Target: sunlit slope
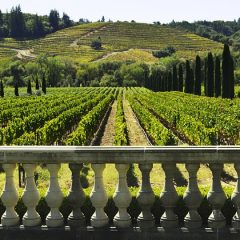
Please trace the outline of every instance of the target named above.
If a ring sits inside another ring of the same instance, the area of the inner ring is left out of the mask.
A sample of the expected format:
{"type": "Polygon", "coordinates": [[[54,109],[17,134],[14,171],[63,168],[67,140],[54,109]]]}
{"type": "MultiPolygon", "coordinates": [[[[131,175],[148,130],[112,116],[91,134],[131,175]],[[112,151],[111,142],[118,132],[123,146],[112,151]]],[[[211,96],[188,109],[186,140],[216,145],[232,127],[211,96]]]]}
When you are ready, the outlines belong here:
{"type": "MultiPolygon", "coordinates": [[[[93,23],[81,25],[58,31],[55,33],[47,35],[46,37],[34,40],[19,41],[12,39],[4,39],[0,40],[0,57],[1,59],[18,55],[18,49],[31,51],[32,56],[37,56],[42,53],[45,53],[51,56],[61,56],[73,59],[74,61],[81,62],[87,62],[99,59],[111,59],[114,53],[114,60],[118,60],[118,53],[120,60],[122,55],[119,52],[125,51],[124,59],[131,58],[131,52],[133,53],[134,57],[144,60],[144,58],[149,59],[152,61],[157,61],[157,59],[152,59],[151,52],[153,50],[159,50],[164,48],[167,46],[172,46],[180,53],[180,57],[186,53],[190,53],[194,54],[209,51],[215,51],[220,48],[222,48],[222,44],[198,36],[179,29],[156,25],[135,23],[118,22],[116,23],[93,23]],[[100,37],[102,42],[102,50],[95,50],[91,48],[91,42],[97,38],[100,37]],[[132,49],[138,49],[139,52],[132,51],[132,49]],[[125,53],[129,50],[129,53],[125,53]]],[[[22,56],[22,58],[27,58],[27,56],[22,56]]]]}

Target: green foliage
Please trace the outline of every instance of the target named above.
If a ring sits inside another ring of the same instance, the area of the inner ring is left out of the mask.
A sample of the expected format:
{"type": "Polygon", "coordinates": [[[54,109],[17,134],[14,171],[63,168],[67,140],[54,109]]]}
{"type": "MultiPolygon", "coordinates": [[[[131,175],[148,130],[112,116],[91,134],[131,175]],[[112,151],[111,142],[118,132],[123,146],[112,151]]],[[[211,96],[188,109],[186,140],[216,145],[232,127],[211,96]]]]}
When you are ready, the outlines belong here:
{"type": "Polygon", "coordinates": [[[1,79],[0,86],[0,95],[3,99],[4,95],[4,88],[2,80],[1,79]]]}
{"type": "Polygon", "coordinates": [[[214,95],[214,62],[213,57],[211,51],[209,54],[208,52],[207,69],[207,82],[206,87],[207,87],[206,91],[206,95],[210,97],[213,97],[214,95]]]}
{"type": "Polygon", "coordinates": [[[194,90],[194,94],[199,95],[200,97],[201,93],[201,81],[202,83],[201,76],[201,59],[197,54],[196,58],[195,71],[195,79],[194,90]]]}
{"type": "Polygon", "coordinates": [[[173,47],[169,46],[165,48],[165,49],[157,51],[153,51],[152,53],[154,57],[161,58],[167,57],[172,55],[172,54],[176,52],[176,49],[173,47]]]}
{"type": "Polygon", "coordinates": [[[94,40],[91,42],[91,46],[93,49],[98,50],[102,49],[102,42],[100,37],[97,38],[99,39],[94,40]]]}

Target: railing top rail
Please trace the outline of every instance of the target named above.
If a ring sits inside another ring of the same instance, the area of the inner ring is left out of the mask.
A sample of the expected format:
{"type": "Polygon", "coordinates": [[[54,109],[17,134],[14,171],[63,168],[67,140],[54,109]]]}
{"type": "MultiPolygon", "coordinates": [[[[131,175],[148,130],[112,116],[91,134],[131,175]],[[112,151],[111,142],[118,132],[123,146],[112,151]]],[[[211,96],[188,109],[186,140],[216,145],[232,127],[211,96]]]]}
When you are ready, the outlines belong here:
{"type": "Polygon", "coordinates": [[[122,147],[111,146],[107,147],[91,146],[0,146],[0,163],[69,163],[81,163],[85,162],[94,163],[165,163],[169,162],[184,163],[212,163],[216,162],[221,163],[240,163],[240,146],[166,146],[162,147],[154,146],[146,147],[142,146],[138,147],[134,147],[130,146],[122,147]]]}

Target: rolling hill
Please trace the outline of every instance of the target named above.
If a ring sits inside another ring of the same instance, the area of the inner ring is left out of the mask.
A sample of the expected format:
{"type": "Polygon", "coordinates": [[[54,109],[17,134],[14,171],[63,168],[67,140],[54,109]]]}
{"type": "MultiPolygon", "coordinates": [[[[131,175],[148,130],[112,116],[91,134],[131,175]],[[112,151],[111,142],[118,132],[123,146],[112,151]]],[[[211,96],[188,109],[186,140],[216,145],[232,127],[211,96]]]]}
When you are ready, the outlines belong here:
{"type": "Polygon", "coordinates": [[[0,40],[0,60],[3,64],[12,58],[29,59],[34,58],[43,53],[53,56],[58,56],[72,59],[76,62],[88,62],[105,59],[116,60],[123,60],[130,59],[130,60],[154,62],[159,60],[151,55],[152,50],[159,50],[171,45],[177,50],[176,57],[195,57],[196,54],[204,54],[208,51],[215,52],[222,48],[222,44],[210,40],[180,29],[157,25],[150,24],[134,23],[121,22],[111,23],[101,23],[99,22],[80,25],[55,32],[42,38],[31,40],[18,40],[7,38],[0,40]],[[100,36],[102,43],[102,50],[95,50],[91,48],[91,42],[100,36]]]}

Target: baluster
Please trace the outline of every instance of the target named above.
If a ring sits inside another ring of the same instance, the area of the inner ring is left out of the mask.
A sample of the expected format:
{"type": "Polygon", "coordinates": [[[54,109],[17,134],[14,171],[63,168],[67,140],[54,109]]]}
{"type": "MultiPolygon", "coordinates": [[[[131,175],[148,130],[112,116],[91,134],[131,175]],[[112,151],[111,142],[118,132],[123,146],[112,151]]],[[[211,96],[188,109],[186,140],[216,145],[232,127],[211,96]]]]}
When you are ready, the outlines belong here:
{"type": "Polygon", "coordinates": [[[173,210],[175,206],[178,199],[178,196],[175,188],[173,182],[174,173],[176,166],[176,164],[169,163],[167,164],[162,164],[162,167],[165,173],[165,183],[164,188],[160,196],[160,199],[165,209],[165,211],[160,220],[162,227],[167,228],[176,228],[178,225],[178,218],[174,212],[173,210]]]}
{"type": "Polygon", "coordinates": [[[233,227],[239,230],[240,228],[240,163],[235,163],[235,165],[234,166],[238,176],[237,184],[233,193],[231,197],[233,203],[235,208],[236,208],[236,213],[233,217],[232,223],[233,227]]]}
{"type": "Polygon", "coordinates": [[[119,178],[117,187],[113,197],[115,204],[118,208],[119,212],[115,215],[114,220],[115,227],[116,226],[122,228],[126,228],[130,226],[131,224],[131,218],[127,211],[127,207],[130,205],[132,197],[127,184],[127,177],[126,175],[129,168],[129,164],[116,164],[116,168],[118,172],[119,178]]]}
{"type": "Polygon", "coordinates": [[[72,173],[72,180],[71,189],[68,196],[68,199],[72,208],[72,211],[68,218],[68,224],[71,226],[81,226],[85,225],[85,218],[82,212],[81,211],[81,207],[83,206],[85,199],[85,194],[82,188],[82,186],[80,182],[80,170],[82,169],[83,165],[84,164],[69,164],[69,167],[72,173]]]}
{"type": "Polygon", "coordinates": [[[221,175],[223,168],[223,164],[210,164],[210,168],[212,172],[213,177],[211,190],[209,192],[207,196],[207,198],[209,202],[212,206],[212,212],[208,219],[209,225],[212,228],[221,228],[225,226],[225,218],[222,213],[221,210],[226,200],[226,197],[221,185],[221,175]]]}
{"type": "Polygon", "coordinates": [[[19,224],[19,217],[14,208],[17,204],[18,200],[18,195],[14,182],[14,171],[16,168],[16,164],[3,164],[3,168],[6,174],[6,177],[4,189],[1,198],[2,201],[4,206],[6,207],[6,211],[4,213],[1,218],[1,222],[3,226],[14,226],[19,224]]]}
{"type": "Polygon", "coordinates": [[[46,201],[49,207],[50,207],[50,211],[46,218],[46,225],[49,227],[59,227],[63,225],[64,221],[63,222],[63,217],[59,209],[63,200],[63,195],[60,189],[60,187],[58,181],[58,172],[61,166],[60,164],[47,164],[47,167],[50,173],[50,183],[46,197],[46,201]]]}
{"type": "Polygon", "coordinates": [[[103,227],[108,225],[108,217],[104,211],[104,207],[106,206],[108,199],[108,197],[104,187],[103,178],[103,171],[105,167],[105,164],[91,164],[92,168],[94,172],[94,186],[90,196],[91,200],[92,203],[95,208],[95,211],[91,218],[91,223],[93,227],[103,227]]]}
{"type": "Polygon", "coordinates": [[[40,199],[39,193],[36,186],[34,178],[34,172],[36,168],[36,164],[23,164],[23,167],[26,173],[26,183],[23,195],[23,201],[26,207],[27,207],[27,211],[23,217],[23,225],[26,226],[37,226],[41,224],[41,220],[40,215],[36,212],[36,207],[40,199]]]}
{"type": "Polygon", "coordinates": [[[151,208],[155,200],[155,197],[151,187],[150,180],[150,173],[152,169],[153,165],[151,164],[139,164],[139,167],[142,173],[142,185],[137,197],[137,200],[142,210],[141,214],[138,217],[138,223],[141,228],[149,228],[154,227],[155,223],[154,218],[151,212],[151,208]]]}
{"type": "Polygon", "coordinates": [[[191,228],[197,228],[201,227],[202,223],[201,217],[198,213],[197,209],[198,209],[202,201],[202,196],[199,190],[197,182],[197,173],[199,169],[200,165],[198,164],[186,164],[186,168],[189,174],[189,178],[188,187],[183,197],[187,207],[188,207],[189,211],[184,220],[185,224],[186,227],[191,228]]]}

